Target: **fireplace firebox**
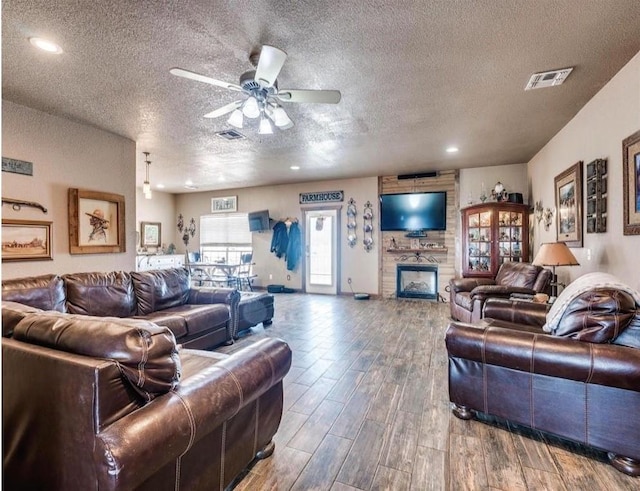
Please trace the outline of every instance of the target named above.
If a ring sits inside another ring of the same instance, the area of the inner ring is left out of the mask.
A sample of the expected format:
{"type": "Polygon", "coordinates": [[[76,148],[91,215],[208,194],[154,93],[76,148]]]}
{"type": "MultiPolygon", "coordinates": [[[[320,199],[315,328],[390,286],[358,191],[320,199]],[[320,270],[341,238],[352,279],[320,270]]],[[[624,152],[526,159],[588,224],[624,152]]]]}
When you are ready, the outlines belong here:
{"type": "Polygon", "coordinates": [[[396,294],[397,298],[416,298],[432,300],[438,300],[438,266],[433,264],[427,265],[410,265],[405,264],[401,265],[397,265],[397,271],[396,294]]]}

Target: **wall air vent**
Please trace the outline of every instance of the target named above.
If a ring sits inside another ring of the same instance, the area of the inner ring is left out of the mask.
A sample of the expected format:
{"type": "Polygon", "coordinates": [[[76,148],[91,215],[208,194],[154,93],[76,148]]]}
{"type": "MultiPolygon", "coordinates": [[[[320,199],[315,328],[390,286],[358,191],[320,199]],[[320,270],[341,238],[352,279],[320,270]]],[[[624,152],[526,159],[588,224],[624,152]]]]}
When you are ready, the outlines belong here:
{"type": "Polygon", "coordinates": [[[219,136],[225,139],[230,140],[234,140],[245,139],[246,137],[241,133],[234,129],[228,129],[215,133],[219,136]]]}
{"type": "Polygon", "coordinates": [[[562,84],[574,68],[566,68],[544,72],[534,73],[529,80],[524,90],[530,90],[554,86],[562,84]]]}

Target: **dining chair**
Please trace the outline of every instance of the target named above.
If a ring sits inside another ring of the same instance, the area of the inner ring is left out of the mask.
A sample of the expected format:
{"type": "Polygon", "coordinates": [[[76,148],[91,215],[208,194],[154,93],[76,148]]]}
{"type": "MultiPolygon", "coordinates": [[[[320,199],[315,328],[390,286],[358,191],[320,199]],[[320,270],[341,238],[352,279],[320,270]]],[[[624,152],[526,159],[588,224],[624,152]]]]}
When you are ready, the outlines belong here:
{"type": "Polygon", "coordinates": [[[253,265],[252,260],[252,253],[246,253],[241,255],[240,264],[237,269],[235,275],[230,278],[235,282],[237,290],[242,290],[246,287],[249,291],[253,291],[252,286],[252,281],[257,275],[253,274],[252,269],[253,265]]]}

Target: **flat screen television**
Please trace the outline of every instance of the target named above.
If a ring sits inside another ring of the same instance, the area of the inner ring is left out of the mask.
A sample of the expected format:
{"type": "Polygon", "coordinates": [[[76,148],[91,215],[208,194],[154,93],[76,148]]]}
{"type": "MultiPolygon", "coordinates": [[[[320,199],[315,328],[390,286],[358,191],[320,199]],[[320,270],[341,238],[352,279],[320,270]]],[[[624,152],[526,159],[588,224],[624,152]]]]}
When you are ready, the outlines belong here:
{"type": "Polygon", "coordinates": [[[415,231],[446,230],[446,192],[429,192],[380,195],[381,215],[380,219],[382,231],[415,231]]]}
{"type": "Polygon", "coordinates": [[[261,231],[265,231],[270,230],[269,214],[268,210],[263,210],[259,211],[251,212],[248,214],[249,230],[252,232],[261,231]]]}

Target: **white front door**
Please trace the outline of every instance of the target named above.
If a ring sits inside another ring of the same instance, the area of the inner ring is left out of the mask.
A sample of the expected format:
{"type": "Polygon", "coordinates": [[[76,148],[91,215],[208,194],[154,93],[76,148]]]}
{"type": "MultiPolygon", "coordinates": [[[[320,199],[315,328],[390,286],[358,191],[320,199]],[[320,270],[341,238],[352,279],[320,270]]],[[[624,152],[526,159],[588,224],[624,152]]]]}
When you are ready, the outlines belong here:
{"type": "Polygon", "coordinates": [[[338,209],[326,209],[324,210],[305,210],[305,289],[306,293],[337,294],[338,286],[337,270],[338,230],[338,209]]]}

